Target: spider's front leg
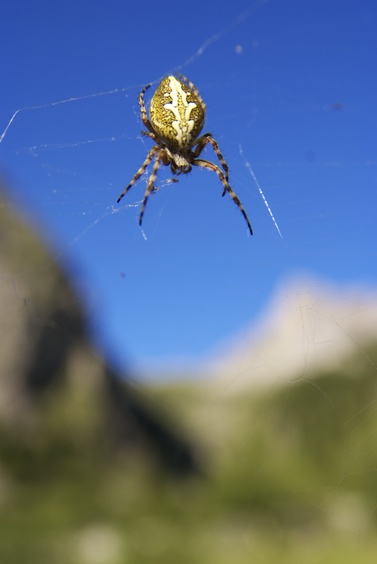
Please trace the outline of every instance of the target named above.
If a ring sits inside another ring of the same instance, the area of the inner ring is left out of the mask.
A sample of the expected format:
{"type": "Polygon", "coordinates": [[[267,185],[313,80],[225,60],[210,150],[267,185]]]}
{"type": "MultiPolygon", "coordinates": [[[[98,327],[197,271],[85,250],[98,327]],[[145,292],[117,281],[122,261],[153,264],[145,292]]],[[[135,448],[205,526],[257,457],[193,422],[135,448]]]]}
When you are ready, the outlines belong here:
{"type": "Polygon", "coordinates": [[[145,160],[133,177],[130,182],[120,195],[117,200],[117,203],[121,202],[120,201],[141,176],[145,170],[152,160],[154,156],[159,149],[160,148],[156,145],[150,150],[145,160]]]}
{"type": "MultiPolygon", "coordinates": [[[[196,148],[194,152],[194,158],[198,158],[205,147],[209,142],[216,154],[222,166],[225,173],[225,177],[227,182],[229,182],[229,168],[221,152],[217,143],[210,133],[206,133],[199,138],[196,142],[197,144],[196,148]]],[[[224,189],[222,196],[224,196],[226,192],[226,189],[224,189]]]]}
{"type": "Polygon", "coordinates": [[[155,187],[154,185],[157,175],[158,170],[162,163],[163,163],[163,159],[162,155],[161,150],[157,153],[155,162],[153,166],[151,174],[148,180],[147,187],[144,196],[141,210],[139,218],[139,224],[141,227],[143,217],[148,199],[151,193],[155,191],[155,187]]]}
{"type": "Polygon", "coordinates": [[[216,173],[222,183],[224,188],[223,196],[227,191],[230,196],[239,209],[243,216],[246,222],[251,235],[253,235],[252,227],[245,210],[242,204],[237,195],[234,191],[230,186],[224,174],[218,166],[211,162],[201,159],[196,159],[193,164],[200,167],[205,168],[212,171],[216,173]]]}

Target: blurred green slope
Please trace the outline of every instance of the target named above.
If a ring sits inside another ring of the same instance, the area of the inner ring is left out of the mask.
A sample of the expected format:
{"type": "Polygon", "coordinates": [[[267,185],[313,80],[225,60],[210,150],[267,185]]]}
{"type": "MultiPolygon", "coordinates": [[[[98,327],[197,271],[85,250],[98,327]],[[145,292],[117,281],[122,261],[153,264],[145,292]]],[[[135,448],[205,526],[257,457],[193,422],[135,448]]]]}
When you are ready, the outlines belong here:
{"type": "MultiPolygon", "coordinates": [[[[319,374],[310,381],[302,381],[267,394],[217,395],[205,385],[174,384],[160,387],[152,386],[144,392],[189,435],[200,453],[205,475],[178,481],[149,463],[148,458],[141,455],[131,460],[120,454],[103,459],[90,449],[65,455],[64,471],[48,474],[62,454],[57,440],[55,451],[33,454],[34,478],[25,480],[17,471],[12,475],[7,470],[6,451],[2,451],[2,469],[0,536],[0,562],[76,562],[89,563],[146,562],[155,557],[166,562],[248,562],[251,557],[261,562],[336,562],[375,561],[377,446],[376,378],[374,369],[364,356],[354,360],[358,372],[319,374]],[[103,555],[93,555],[89,546],[98,542],[103,542],[103,555]],[[43,481],[38,478],[38,464],[43,481]]],[[[372,349],[367,353],[370,359],[377,355],[372,349]]],[[[46,429],[50,445],[52,430],[46,429]]]]}
{"type": "Polygon", "coordinates": [[[15,224],[19,245],[23,228],[20,223],[6,224],[2,215],[2,288],[8,292],[2,303],[2,339],[10,335],[16,344],[16,356],[9,359],[3,347],[1,383],[2,408],[0,420],[0,563],[97,564],[144,563],[156,560],[169,564],[199,562],[208,564],[243,563],[372,563],[376,558],[377,444],[377,345],[354,354],[339,370],[324,371],[269,390],[230,392],[225,386],[202,380],[189,383],[178,380],[165,385],[134,386],[115,378],[87,341],[80,306],[73,298],[54,262],[41,250],[36,264],[28,246],[34,239],[26,230],[21,263],[17,261],[9,234],[15,224]],[[39,353],[51,318],[65,336],[56,369],[53,355],[47,356],[47,364],[37,363],[24,343],[36,342],[39,353]],[[23,345],[22,359],[29,359],[21,369],[17,357],[23,345]],[[186,460],[185,472],[179,470],[178,461],[186,460]],[[63,317],[53,315],[59,304],[63,317]],[[61,319],[78,320],[67,326],[61,319]],[[22,322],[25,313],[26,341],[22,322]],[[40,273],[46,273],[40,285],[40,273]]]}

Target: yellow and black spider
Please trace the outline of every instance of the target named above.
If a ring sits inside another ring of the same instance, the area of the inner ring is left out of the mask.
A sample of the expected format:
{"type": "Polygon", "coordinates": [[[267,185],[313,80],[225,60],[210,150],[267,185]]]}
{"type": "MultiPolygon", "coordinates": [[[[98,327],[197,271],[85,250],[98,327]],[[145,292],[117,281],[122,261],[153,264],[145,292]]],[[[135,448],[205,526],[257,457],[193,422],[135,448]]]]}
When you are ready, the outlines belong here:
{"type": "Polygon", "coordinates": [[[149,120],[144,101],[144,96],[150,84],[144,87],[138,97],[141,113],[141,118],[148,131],[141,131],[144,135],[150,137],[156,144],[152,147],[143,163],[119,197],[117,203],[121,200],[140,177],[151,162],[155,158],[151,173],[148,179],[139,219],[139,225],[141,225],[145,209],[149,196],[155,189],[154,185],[158,170],[161,165],[170,166],[173,175],[187,174],[195,166],[206,168],[216,173],[224,187],[222,196],[228,193],[240,210],[247,223],[250,234],[254,233],[246,213],[238,197],[229,184],[229,167],[220,151],[217,143],[210,133],[206,133],[198,137],[204,126],[206,106],[194,84],[185,77],[179,74],[179,78],[172,76],[168,76],[162,79],[151,100],[149,120]],[[207,143],[211,145],[219,160],[223,170],[212,162],[199,158],[207,143]]]}

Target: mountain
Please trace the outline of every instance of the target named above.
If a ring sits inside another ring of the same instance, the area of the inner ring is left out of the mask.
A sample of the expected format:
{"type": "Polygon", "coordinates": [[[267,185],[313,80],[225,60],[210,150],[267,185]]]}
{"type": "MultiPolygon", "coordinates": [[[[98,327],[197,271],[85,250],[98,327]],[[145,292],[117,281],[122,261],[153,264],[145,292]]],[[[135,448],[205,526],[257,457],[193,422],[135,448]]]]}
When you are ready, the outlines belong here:
{"type": "Polygon", "coordinates": [[[232,391],[251,387],[264,388],[309,377],[320,370],[335,368],[345,364],[356,353],[368,354],[365,350],[368,345],[377,339],[377,291],[361,284],[345,287],[338,286],[306,276],[286,281],[279,286],[270,304],[258,322],[223,348],[221,354],[213,357],[206,366],[206,374],[217,383],[221,381],[232,391]]]}
{"type": "Polygon", "coordinates": [[[75,289],[73,272],[68,276],[61,266],[59,252],[54,254],[47,248],[33,228],[23,220],[19,211],[6,197],[0,188],[0,465],[8,464],[11,474],[31,475],[30,459],[35,460],[35,475],[41,475],[43,469],[50,475],[64,465],[73,467],[75,460],[80,464],[91,456],[96,460],[111,460],[121,453],[127,460],[145,457],[171,474],[184,475],[194,473],[197,466],[191,445],[186,438],[168,418],[165,411],[152,400],[148,402],[142,391],[138,390],[129,374],[118,373],[94,347],[88,336],[86,315],[75,289]]]}

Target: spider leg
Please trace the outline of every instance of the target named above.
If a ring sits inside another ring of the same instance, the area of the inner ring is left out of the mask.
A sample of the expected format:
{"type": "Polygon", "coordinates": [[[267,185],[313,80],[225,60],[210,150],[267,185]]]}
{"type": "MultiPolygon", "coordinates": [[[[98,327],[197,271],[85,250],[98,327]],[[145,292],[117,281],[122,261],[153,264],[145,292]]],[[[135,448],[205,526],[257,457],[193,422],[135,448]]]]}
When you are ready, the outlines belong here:
{"type": "Polygon", "coordinates": [[[154,140],[153,141],[159,145],[161,144],[161,141],[157,138],[156,134],[150,131],[141,131],[141,134],[145,136],[149,137],[154,140]]]}
{"type": "MultiPolygon", "coordinates": [[[[227,182],[229,182],[229,168],[221,152],[217,143],[210,133],[206,133],[200,137],[196,142],[196,147],[194,151],[194,158],[198,158],[201,153],[207,144],[210,143],[220,162],[225,172],[225,177],[227,182]]],[[[224,187],[223,196],[225,195],[226,190],[224,187]]]]}
{"type": "Polygon", "coordinates": [[[218,166],[210,162],[203,159],[197,159],[192,162],[193,165],[209,169],[217,174],[224,187],[224,193],[227,191],[241,212],[248,226],[251,236],[253,232],[250,222],[246,213],[238,197],[229,184],[224,174],[218,166]]]}
{"type": "Polygon", "coordinates": [[[153,166],[151,174],[148,180],[147,187],[145,192],[141,210],[139,218],[139,224],[141,227],[143,217],[148,199],[150,195],[155,189],[154,184],[157,174],[158,170],[162,163],[161,156],[161,149],[159,153],[157,153],[155,162],[153,166]]]}
{"type": "Polygon", "coordinates": [[[146,131],[141,133],[146,134],[151,137],[156,141],[157,141],[156,136],[156,134],[152,125],[149,119],[148,118],[147,111],[145,106],[144,97],[146,91],[150,88],[151,84],[151,83],[147,85],[146,85],[141,91],[138,98],[139,106],[140,106],[141,118],[146,128],[154,135],[148,135],[146,131]]]}
{"type": "Polygon", "coordinates": [[[120,201],[126,194],[135,183],[141,176],[145,170],[152,160],[157,151],[160,149],[157,145],[152,147],[147,156],[145,160],[141,166],[135,174],[128,185],[123,191],[120,195],[117,200],[117,203],[121,202],[120,201]]]}
{"type": "Polygon", "coordinates": [[[150,123],[148,118],[147,113],[145,106],[144,97],[146,91],[150,88],[151,84],[147,84],[141,91],[138,98],[139,106],[140,106],[141,116],[143,122],[145,126],[149,128],[150,123]]]}

